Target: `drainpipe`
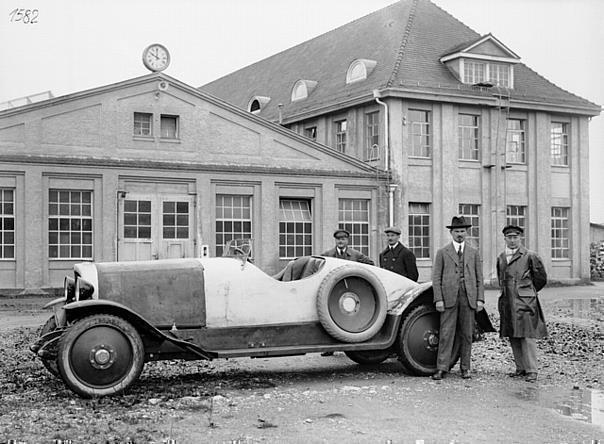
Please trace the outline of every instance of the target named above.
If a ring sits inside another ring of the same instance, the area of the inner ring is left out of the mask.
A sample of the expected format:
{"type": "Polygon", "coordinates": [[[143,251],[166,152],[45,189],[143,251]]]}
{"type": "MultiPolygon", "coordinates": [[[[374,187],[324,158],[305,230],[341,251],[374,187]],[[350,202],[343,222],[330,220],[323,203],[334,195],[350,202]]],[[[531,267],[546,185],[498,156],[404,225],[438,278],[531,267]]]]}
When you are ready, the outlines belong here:
{"type": "MultiPolygon", "coordinates": [[[[385,134],[384,138],[385,158],[385,162],[384,171],[390,174],[390,161],[389,138],[389,109],[387,104],[380,99],[381,94],[379,90],[375,89],[373,92],[373,96],[378,104],[384,107],[385,117],[385,134]]],[[[394,226],[394,192],[397,187],[395,184],[391,184],[388,177],[388,202],[389,226],[394,226]]]]}

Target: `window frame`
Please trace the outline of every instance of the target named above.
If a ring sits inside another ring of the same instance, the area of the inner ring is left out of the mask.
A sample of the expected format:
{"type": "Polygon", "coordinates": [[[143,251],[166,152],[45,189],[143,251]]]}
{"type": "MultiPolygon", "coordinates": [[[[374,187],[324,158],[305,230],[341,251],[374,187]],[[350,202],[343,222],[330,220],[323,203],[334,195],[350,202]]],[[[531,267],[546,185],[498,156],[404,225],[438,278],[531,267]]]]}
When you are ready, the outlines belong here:
{"type": "Polygon", "coordinates": [[[317,125],[313,125],[311,126],[304,127],[303,132],[304,137],[305,137],[311,140],[316,141],[317,139],[317,125]],[[310,135],[308,134],[311,133],[310,135]]]}
{"type": "Polygon", "coordinates": [[[133,113],[133,137],[142,138],[153,138],[153,113],[141,112],[137,111],[133,113]],[[137,125],[141,125],[146,122],[140,122],[140,119],[137,123],[137,117],[140,118],[141,116],[148,117],[149,130],[149,134],[137,134],[137,125]]]}
{"type": "Polygon", "coordinates": [[[430,243],[431,237],[431,203],[423,202],[409,202],[408,207],[408,237],[409,249],[413,252],[417,259],[431,259],[431,247],[430,243]],[[417,217],[420,218],[420,223],[416,224],[417,217]],[[426,227],[427,229],[427,234],[423,232],[426,227]],[[422,233],[416,233],[417,229],[422,233]]]}
{"type": "Polygon", "coordinates": [[[16,202],[16,189],[13,187],[0,187],[0,261],[15,261],[16,257],[16,202]],[[9,193],[10,193],[11,200],[9,202],[6,198],[9,193]],[[12,242],[6,242],[6,239],[12,237],[12,242]],[[7,256],[7,252],[12,250],[11,256],[7,256]],[[11,224],[13,228],[9,228],[11,224]],[[11,221],[10,224],[6,221],[11,221]]]}
{"type": "Polygon", "coordinates": [[[480,115],[459,112],[458,115],[458,160],[476,162],[481,162],[481,131],[480,124],[481,122],[480,115]],[[474,147],[467,148],[472,151],[471,152],[476,154],[476,157],[465,157],[466,148],[463,140],[468,141],[473,141],[474,147]],[[462,117],[472,117],[474,120],[472,125],[462,124],[462,117]],[[471,139],[465,136],[472,131],[473,135],[471,139]]]}
{"type": "Polygon", "coordinates": [[[180,139],[180,119],[179,115],[169,114],[160,114],[160,139],[163,140],[171,141],[180,139]],[[164,136],[163,132],[164,128],[164,119],[174,119],[175,124],[174,133],[175,131],[174,137],[164,136]]]}
{"type": "Polygon", "coordinates": [[[463,216],[471,225],[468,229],[468,233],[466,239],[470,245],[476,248],[480,251],[480,226],[481,206],[480,204],[464,203],[459,203],[458,210],[458,214],[463,216]],[[466,210],[472,210],[470,211],[464,211],[466,210]]]}
{"type": "Polygon", "coordinates": [[[380,114],[379,110],[364,112],[364,161],[372,161],[379,160],[380,156],[379,150],[380,144],[380,114]],[[373,145],[377,145],[378,149],[377,156],[373,151],[373,145]],[[378,141],[375,141],[376,137],[378,141]]]}
{"type": "Polygon", "coordinates": [[[225,247],[230,240],[241,238],[246,238],[253,239],[253,232],[254,228],[253,219],[253,196],[248,194],[220,193],[215,194],[215,208],[214,235],[216,256],[222,256],[225,247]],[[228,223],[231,223],[232,230],[228,231],[224,230],[228,223]],[[230,206],[225,205],[225,198],[230,198],[230,206]],[[231,213],[231,217],[226,217],[228,214],[223,209],[230,209],[231,213]],[[234,230],[237,223],[241,224],[241,230],[234,230]],[[240,206],[235,206],[235,201],[237,197],[240,202],[240,206]],[[238,219],[235,215],[237,208],[241,215],[238,219]],[[244,229],[245,223],[249,223],[249,230],[244,229]],[[223,223],[222,230],[219,230],[219,223],[223,223]],[[221,242],[219,244],[219,236],[222,236],[221,242]],[[248,217],[243,217],[248,213],[248,217]]]}
{"type": "Polygon", "coordinates": [[[526,119],[514,118],[508,118],[506,121],[506,163],[527,165],[526,146],[526,119]],[[509,150],[511,140],[514,135],[520,135],[520,150],[514,153],[509,150]],[[510,122],[519,122],[520,128],[510,128],[510,122]],[[517,154],[520,153],[520,160],[513,158],[512,154],[517,154]]]}
{"type": "Polygon", "coordinates": [[[314,236],[313,232],[314,228],[313,199],[296,197],[279,197],[279,227],[278,231],[279,235],[279,260],[292,260],[298,257],[312,255],[314,236]],[[295,216],[295,211],[299,210],[301,215],[304,216],[305,209],[300,204],[297,208],[283,208],[282,203],[285,202],[304,204],[308,210],[308,218],[306,221],[303,217],[299,220],[295,219],[289,219],[286,211],[295,216]],[[293,224],[294,231],[282,230],[283,226],[288,227],[288,224],[293,224]],[[288,255],[288,248],[293,248],[293,255],[288,255]],[[288,236],[293,236],[293,243],[288,242],[288,236]],[[302,243],[298,243],[298,236],[302,236],[302,243]],[[310,244],[305,242],[307,235],[310,239],[310,244]],[[298,228],[302,228],[302,232],[298,232],[298,228]],[[297,227],[299,223],[303,227],[297,227]]]}
{"type": "Polygon", "coordinates": [[[570,150],[570,139],[569,128],[570,126],[568,122],[558,121],[550,121],[550,161],[553,166],[562,167],[570,167],[570,158],[569,154],[570,150]],[[560,125],[560,133],[554,133],[554,125],[560,125]],[[556,138],[561,139],[560,143],[554,143],[556,138]],[[558,146],[560,153],[556,153],[558,146]],[[564,159],[559,162],[556,159],[564,159]]]}
{"type": "Polygon", "coordinates": [[[349,244],[351,248],[355,249],[367,256],[370,256],[371,248],[370,223],[371,215],[371,199],[341,197],[338,200],[338,229],[345,229],[350,232],[349,244]],[[366,219],[359,218],[358,215],[366,215],[366,219]],[[350,204],[348,208],[346,204],[350,204]]]}
{"type": "Polygon", "coordinates": [[[432,158],[432,138],[431,131],[432,127],[431,118],[431,111],[419,109],[409,109],[408,113],[410,126],[411,150],[409,154],[410,157],[423,158],[432,158]],[[413,119],[412,113],[424,113],[425,121],[417,121],[413,119]],[[427,144],[420,144],[419,148],[416,143],[416,137],[419,137],[421,142],[421,140],[427,140],[427,144]],[[419,128],[419,133],[416,134],[415,128],[419,128]]]}
{"type": "Polygon", "coordinates": [[[94,193],[92,190],[80,189],[56,188],[48,188],[47,227],[47,248],[48,259],[53,261],[78,260],[94,260],[94,193]],[[80,219],[80,230],[74,230],[72,221],[80,219]],[[80,243],[73,243],[73,233],[79,233],[80,237],[80,243]],[[72,202],[72,197],[75,192],[80,195],[79,202],[72,202]],[[67,229],[61,228],[62,218],[69,221],[67,229]],[[61,248],[66,246],[69,250],[69,256],[62,255],[61,248]],[[69,193],[69,202],[61,200],[62,193],[69,193]],[[72,248],[80,247],[80,255],[72,255],[72,248]],[[69,242],[65,243],[61,241],[61,234],[69,236],[69,242]],[[85,233],[90,235],[90,243],[84,243],[83,238],[85,233]],[[84,220],[89,220],[90,230],[84,230],[84,220]],[[88,215],[83,214],[84,205],[89,206],[90,214],[88,215]],[[62,208],[65,204],[69,209],[69,214],[62,214],[62,208]],[[90,248],[90,255],[87,256],[83,254],[85,246],[90,248]],[[79,214],[72,214],[74,207],[79,205],[79,214]],[[56,228],[52,228],[51,220],[57,220],[56,228]],[[51,242],[52,234],[56,232],[56,242],[51,242]],[[86,193],[89,197],[89,202],[83,201],[86,193]],[[56,202],[52,198],[52,193],[56,193],[57,198],[56,202]],[[52,247],[56,248],[56,256],[52,254],[52,247]],[[52,211],[52,205],[56,205],[56,212],[52,211]]]}
{"type": "Polygon", "coordinates": [[[556,206],[551,206],[550,235],[551,240],[550,249],[551,259],[554,261],[566,261],[570,259],[570,207],[556,206]],[[556,223],[560,221],[560,225],[556,223]]]}
{"type": "Polygon", "coordinates": [[[334,149],[339,152],[344,153],[346,152],[347,142],[348,126],[348,122],[346,118],[342,118],[344,119],[339,119],[334,121],[334,149]],[[344,125],[344,129],[342,131],[342,124],[344,125]]]}

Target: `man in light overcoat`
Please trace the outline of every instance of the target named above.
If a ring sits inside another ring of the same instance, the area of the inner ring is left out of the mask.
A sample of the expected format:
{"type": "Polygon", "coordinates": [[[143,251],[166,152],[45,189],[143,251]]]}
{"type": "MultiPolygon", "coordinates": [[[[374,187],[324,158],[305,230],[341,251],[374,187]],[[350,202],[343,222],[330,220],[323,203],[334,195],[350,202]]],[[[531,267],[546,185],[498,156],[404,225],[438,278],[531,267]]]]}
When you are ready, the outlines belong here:
{"type": "Polygon", "coordinates": [[[452,352],[459,345],[461,377],[465,379],[470,378],[472,338],[475,320],[475,312],[484,309],[484,294],[482,262],[479,251],[466,243],[467,229],[472,225],[466,222],[464,216],[452,217],[452,224],[446,227],[450,230],[453,241],[438,251],[433,266],[432,280],[435,306],[440,313],[439,344],[437,362],[437,371],[431,378],[438,380],[442,379],[450,369],[452,352]]]}
{"type": "Polygon", "coordinates": [[[520,237],[523,233],[523,228],[513,225],[508,225],[503,230],[506,247],[497,259],[497,272],[500,287],[502,291],[498,303],[498,307],[500,315],[500,336],[509,338],[516,366],[516,370],[508,375],[512,377],[524,377],[529,382],[535,382],[537,378],[537,350],[536,339],[546,337],[547,331],[543,313],[537,295],[547,282],[547,275],[541,259],[535,252],[528,250],[520,244],[520,237]]]}

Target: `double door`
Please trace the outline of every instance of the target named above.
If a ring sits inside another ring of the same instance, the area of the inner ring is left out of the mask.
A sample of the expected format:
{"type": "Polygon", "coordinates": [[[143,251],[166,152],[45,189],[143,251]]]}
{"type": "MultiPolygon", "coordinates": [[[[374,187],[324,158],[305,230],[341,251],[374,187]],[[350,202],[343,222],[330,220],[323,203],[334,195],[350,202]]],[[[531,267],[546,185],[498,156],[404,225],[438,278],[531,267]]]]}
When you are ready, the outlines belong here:
{"type": "Polygon", "coordinates": [[[146,260],[193,257],[195,253],[195,226],[194,196],[183,194],[157,194],[129,193],[119,200],[118,217],[118,260],[122,261],[139,260],[146,260]]]}

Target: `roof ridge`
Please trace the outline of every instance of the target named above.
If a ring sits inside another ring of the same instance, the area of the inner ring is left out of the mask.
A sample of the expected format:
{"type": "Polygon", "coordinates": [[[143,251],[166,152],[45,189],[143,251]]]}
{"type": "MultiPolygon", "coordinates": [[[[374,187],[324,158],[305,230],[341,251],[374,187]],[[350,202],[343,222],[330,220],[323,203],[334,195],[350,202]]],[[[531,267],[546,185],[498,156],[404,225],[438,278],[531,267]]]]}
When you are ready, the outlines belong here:
{"type": "Polygon", "coordinates": [[[391,87],[397,75],[404,56],[406,45],[407,45],[411,29],[413,24],[418,3],[419,0],[412,0],[413,2],[409,14],[406,26],[401,41],[395,62],[394,67],[386,86],[391,87]]]}
{"type": "Polygon", "coordinates": [[[403,1],[401,0],[397,0],[392,3],[375,11],[370,12],[362,16],[323,33],[292,46],[291,46],[271,55],[251,63],[241,68],[231,72],[200,86],[196,87],[197,89],[201,89],[221,80],[234,74],[279,56],[282,54],[293,50],[325,36],[329,35],[341,29],[375,14],[392,7],[403,1]]]}
{"type": "Polygon", "coordinates": [[[553,82],[549,80],[530,67],[526,64],[520,61],[520,65],[524,66],[527,69],[551,85],[557,88],[566,93],[571,95],[576,98],[586,102],[594,106],[597,106],[601,108],[601,105],[596,104],[596,103],[589,100],[571,92],[559,86],[553,82]]]}

